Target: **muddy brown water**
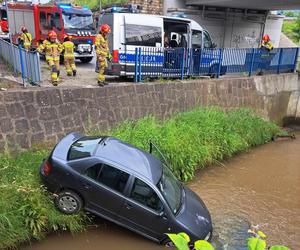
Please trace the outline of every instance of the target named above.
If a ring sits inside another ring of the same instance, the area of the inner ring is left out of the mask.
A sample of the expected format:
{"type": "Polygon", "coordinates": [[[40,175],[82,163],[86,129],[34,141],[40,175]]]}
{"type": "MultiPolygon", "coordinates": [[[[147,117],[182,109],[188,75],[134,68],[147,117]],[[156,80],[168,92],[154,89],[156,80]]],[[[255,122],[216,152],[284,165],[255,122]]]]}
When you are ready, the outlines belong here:
{"type": "MultiPolygon", "coordinates": [[[[268,236],[267,240],[269,245],[284,244],[295,250],[300,250],[300,133],[296,133],[296,140],[284,139],[264,145],[237,156],[219,166],[214,166],[198,172],[194,180],[188,184],[205,202],[211,213],[214,225],[214,237],[213,242],[217,249],[244,250],[249,224],[260,225],[260,229],[268,236]]],[[[125,229],[103,220],[99,219],[97,226],[90,227],[87,231],[73,236],[69,234],[51,235],[41,242],[20,248],[24,250],[35,250],[39,249],[48,250],[71,250],[112,250],[116,249],[129,250],[152,250],[165,248],[125,229]]]]}

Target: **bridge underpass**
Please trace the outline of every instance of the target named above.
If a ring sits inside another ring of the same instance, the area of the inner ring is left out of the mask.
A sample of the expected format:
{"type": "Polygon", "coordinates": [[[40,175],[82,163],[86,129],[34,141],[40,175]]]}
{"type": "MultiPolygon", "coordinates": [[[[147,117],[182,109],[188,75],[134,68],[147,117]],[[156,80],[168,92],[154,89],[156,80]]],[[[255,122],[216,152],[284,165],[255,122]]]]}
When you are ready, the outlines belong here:
{"type": "Polygon", "coordinates": [[[279,46],[282,25],[284,16],[275,14],[271,10],[281,10],[300,9],[300,0],[294,0],[222,0],[169,0],[164,2],[164,15],[185,15],[189,18],[198,22],[204,29],[208,30],[214,42],[220,47],[245,48],[256,48],[260,46],[261,40],[263,34],[269,34],[275,47],[279,46]]]}

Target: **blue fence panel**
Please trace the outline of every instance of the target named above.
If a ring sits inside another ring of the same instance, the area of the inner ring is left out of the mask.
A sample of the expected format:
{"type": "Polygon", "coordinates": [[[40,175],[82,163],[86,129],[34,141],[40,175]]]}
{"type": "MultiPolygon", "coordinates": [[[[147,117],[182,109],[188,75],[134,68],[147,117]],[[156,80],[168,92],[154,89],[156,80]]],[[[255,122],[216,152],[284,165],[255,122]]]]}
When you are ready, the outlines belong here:
{"type": "Polygon", "coordinates": [[[24,86],[26,86],[26,80],[30,81],[29,82],[37,84],[42,81],[40,62],[39,54],[25,51],[24,49],[11,44],[4,40],[0,39],[0,55],[6,63],[10,64],[13,68],[15,72],[21,72],[24,86]]]}
{"type": "Polygon", "coordinates": [[[280,48],[269,51],[265,49],[252,49],[254,48],[238,49],[229,48],[223,49],[196,49],[174,48],[143,48],[136,52],[140,54],[134,56],[135,60],[135,74],[139,74],[139,81],[143,77],[156,77],[179,78],[183,79],[186,76],[219,76],[228,73],[245,73],[250,76],[255,73],[266,72],[274,73],[289,72],[294,71],[296,63],[298,48],[280,48]]]}

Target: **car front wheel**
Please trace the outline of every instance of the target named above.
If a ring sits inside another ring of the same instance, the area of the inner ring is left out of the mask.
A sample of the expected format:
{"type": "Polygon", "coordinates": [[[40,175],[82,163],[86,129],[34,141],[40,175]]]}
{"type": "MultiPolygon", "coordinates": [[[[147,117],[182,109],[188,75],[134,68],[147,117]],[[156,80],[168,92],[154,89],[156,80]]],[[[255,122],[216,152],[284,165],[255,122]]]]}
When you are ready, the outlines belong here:
{"type": "Polygon", "coordinates": [[[83,203],[82,200],[79,195],[72,191],[66,190],[61,192],[58,195],[55,199],[55,204],[60,211],[66,214],[74,214],[80,211],[82,207],[83,203]]]}

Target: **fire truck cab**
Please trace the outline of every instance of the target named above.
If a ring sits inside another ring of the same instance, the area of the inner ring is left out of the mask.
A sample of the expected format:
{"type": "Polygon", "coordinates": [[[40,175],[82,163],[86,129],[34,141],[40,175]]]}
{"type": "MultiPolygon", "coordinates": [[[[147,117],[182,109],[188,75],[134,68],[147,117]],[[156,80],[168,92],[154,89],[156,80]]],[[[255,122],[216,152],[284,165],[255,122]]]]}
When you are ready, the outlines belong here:
{"type": "Polygon", "coordinates": [[[13,43],[17,43],[18,38],[21,34],[21,27],[24,25],[33,36],[32,48],[37,48],[40,43],[46,39],[49,31],[53,30],[57,33],[59,42],[63,42],[64,36],[68,35],[72,37],[72,40],[75,45],[75,58],[80,59],[82,62],[87,63],[91,61],[93,57],[93,46],[95,38],[95,30],[93,22],[93,18],[91,10],[85,7],[76,6],[71,4],[36,4],[25,2],[26,3],[14,2],[8,3],[8,14],[9,26],[13,43]]]}

